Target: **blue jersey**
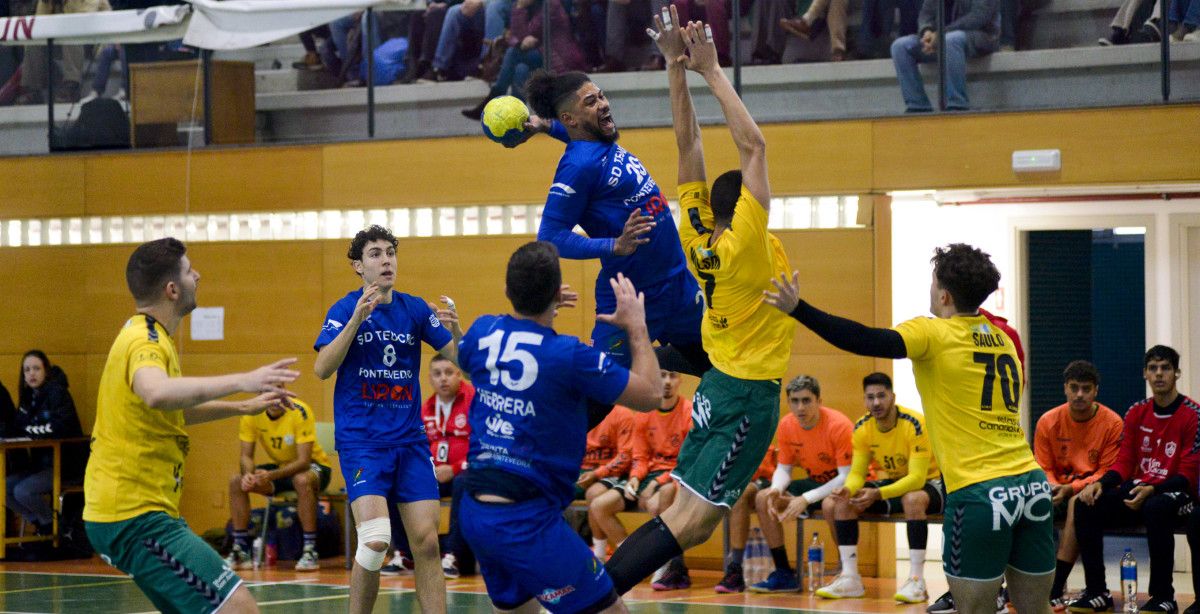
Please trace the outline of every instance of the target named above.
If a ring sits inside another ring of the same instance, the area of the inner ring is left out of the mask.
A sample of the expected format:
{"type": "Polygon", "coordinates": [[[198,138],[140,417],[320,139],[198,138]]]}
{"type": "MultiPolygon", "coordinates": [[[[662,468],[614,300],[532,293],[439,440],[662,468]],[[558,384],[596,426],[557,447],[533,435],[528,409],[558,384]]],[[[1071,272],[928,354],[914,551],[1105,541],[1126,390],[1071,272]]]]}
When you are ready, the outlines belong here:
{"type": "Polygon", "coordinates": [[[655,181],[637,158],[615,143],[580,140],[569,142],[559,164],[544,209],[537,239],[554,243],[563,257],[575,259],[600,258],[602,267],[597,283],[597,303],[602,310],[614,304],[608,279],[621,272],[640,289],[647,289],[671,279],[687,268],[678,233],[667,202],[655,181]],[[635,208],[658,223],[646,236],[650,240],[628,256],[612,256],[613,240],[621,235],[627,219],[635,208]],[[577,224],[588,234],[586,238],[571,232],[577,224]]]}
{"type": "MultiPolygon", "coordinates": [[[[419,380],[422,341],[439,350],[453,339],[424,300],[393,290],[391,303],[380,303],[360,326],[344,360],[338,368],[334,396],[335,435],[337,448],[381,447],[427,441],[421,414],[421,396],[419,380]]],[[[349,320],[363,291],[359,288],[339,300],[329,309],[324,325],[314,345],[318,351],[335,339],[349,320]]]]}
{"type": "Polygon", "coordinates": [[[477,389],[469,414],[471,430],[468,466],[472,468],[491,468],[515,474],[542,490],[547,497],[564,508],[571,503],[585,449],[588,424],[586,402],[588,398],[611,405],[624,392],[630,372],[612,361],[606,354],[582,343],[573,336],[561,335],[530,320],[504,316],[484,316],[477,319],[461,340],[459,362],[477,389]]]}

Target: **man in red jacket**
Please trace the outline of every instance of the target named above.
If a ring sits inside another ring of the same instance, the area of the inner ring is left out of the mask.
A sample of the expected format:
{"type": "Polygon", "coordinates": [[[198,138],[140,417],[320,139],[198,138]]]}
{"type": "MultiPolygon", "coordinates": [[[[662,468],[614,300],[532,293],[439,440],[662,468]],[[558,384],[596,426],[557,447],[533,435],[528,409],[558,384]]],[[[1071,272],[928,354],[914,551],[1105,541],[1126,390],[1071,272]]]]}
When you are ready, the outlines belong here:
{"type": "Polygon", "coordinates": [[[461,372],[453,362],[438,353],[430,362],[429,371],[434,393],[422,405],[422,415],[441,497],[452,496],[449,524],[449,532],[442,563],[444,574],[449,578],[459,578],[460,568],[470,575],[474,570],[474,558],[466,541],[459,536],[458,509],[465,484],[470,431],[468,412],[476,391],[469,382],[463,381],[461,372]]]}
{"type": "Polygon", "coordinates": [[[1198,432],[1200,405],[1177,391],[1176,384],[1179,374],[1179,354],[1168,346],[1156,345],[1147,351],[1144,361],[1144,375],[1154,395],[1131,406],[1125,416],[1123,434],[1117,459],[1101,479],[1080,491],[1075,509],[1076,534],[1085,571],[1086,591],[1068,607],[1073,612],[1111,611],[1114,602],[1106,587],[1103,554],[1103,530],[1110,527],[1145,524],[1150,556],[1149,600],[1140,607],[1141,612],[1177,612],[1172,579],[1174,556],[1174,531],[1185,519],[1191,504],[1200,457],[1200,436],[1198,432]]]}

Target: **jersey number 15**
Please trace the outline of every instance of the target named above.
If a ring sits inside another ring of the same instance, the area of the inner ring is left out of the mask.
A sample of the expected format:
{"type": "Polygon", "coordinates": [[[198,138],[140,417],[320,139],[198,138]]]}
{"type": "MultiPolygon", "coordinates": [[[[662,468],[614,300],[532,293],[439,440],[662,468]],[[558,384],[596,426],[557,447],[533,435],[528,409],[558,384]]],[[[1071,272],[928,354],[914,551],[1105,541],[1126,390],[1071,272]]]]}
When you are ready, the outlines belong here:
{"type": "Polygon", "coordinates": [[[513,391],[522,391],[531,387],[535,382],[538,375],[539,367],[535,357],[521,346],[540,346],[544,338],[541,334],[523,331],[511,332],[504,344],[504,336],[507,331],[498,330],[479,340],[479,349],[488,351],[485,365],[489,372],[489,377],[491,385],[497,385],[502,381],[504,386],[513,391]],[[520,363],[520,377],[514,377],[512,368],[502,369],[497,366],[498,362],[503,363],[520,363]]]}

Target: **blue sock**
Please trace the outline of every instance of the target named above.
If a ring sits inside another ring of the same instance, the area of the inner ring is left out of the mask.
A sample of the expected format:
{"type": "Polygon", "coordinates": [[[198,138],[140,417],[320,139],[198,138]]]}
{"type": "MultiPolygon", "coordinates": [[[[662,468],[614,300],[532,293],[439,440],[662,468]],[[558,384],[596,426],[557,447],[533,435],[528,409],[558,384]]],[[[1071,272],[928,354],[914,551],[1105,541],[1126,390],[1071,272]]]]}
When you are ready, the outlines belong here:
{"type": "Polygon", "coordinates": [[[316,549],[317,533],[315,532],[303,532],[303,545],[304,549],[316,549]]]}

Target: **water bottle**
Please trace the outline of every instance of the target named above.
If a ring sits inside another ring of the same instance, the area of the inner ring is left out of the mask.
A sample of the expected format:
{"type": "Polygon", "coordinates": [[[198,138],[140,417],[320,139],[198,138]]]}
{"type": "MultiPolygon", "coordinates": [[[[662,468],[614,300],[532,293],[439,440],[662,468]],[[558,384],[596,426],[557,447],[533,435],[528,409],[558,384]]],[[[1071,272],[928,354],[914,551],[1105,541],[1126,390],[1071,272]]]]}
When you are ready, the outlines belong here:
{"type": "Polygon", "coordinates": [[[253,540],[252,547],[252,561],[254,569],[259,569],[263,560],[264,548],[263,538],[259,535],[253,540]]]}
{"type": "Polygon", "coordinates": [[[1120,561],[1120,576],[1124,600],[1123,610],[1127,613],[1137,614],[1138,610],[1137,597],[1138,584],[1137,562],[1130,548],[1126,548],[1124,553],[1120,561]]]}
{"type": "Polygon", "coordinates": [[[765,542],[760,528],[755,527],[745,547],[744,556],[743,577],[747,585],[752,585],[765,580],[765,571],[763,565],[765,542]]]}
{"type": "Polygon", "coordinates": [[[808,592],[814,592],[824,585],[824,549],[818,533],[814,531],[807,553],[808,592]]]}

